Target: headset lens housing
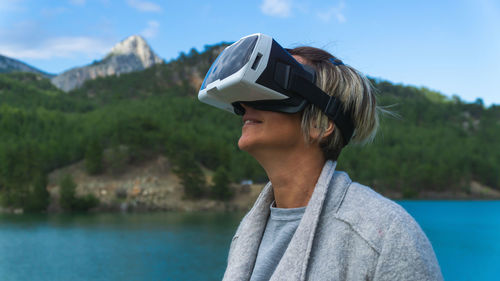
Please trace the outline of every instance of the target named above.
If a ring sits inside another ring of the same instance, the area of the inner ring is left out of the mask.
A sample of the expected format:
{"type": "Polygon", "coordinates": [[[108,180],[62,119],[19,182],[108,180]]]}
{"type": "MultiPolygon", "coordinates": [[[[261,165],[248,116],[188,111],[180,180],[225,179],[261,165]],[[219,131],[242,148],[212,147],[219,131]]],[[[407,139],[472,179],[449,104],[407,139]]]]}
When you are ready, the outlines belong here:
{"type": "Polygon", "coordinates": [[[253,36],[247,37],[240,40],[232,45],[228,47],[222,52],[214,63],[213,63],[206,76],[200,90],[204,89],[207,85],[217,80],[222,80],[226,78],[235,73],[247,64],[254,49],[259,36],[255,35],[253,36]]]}

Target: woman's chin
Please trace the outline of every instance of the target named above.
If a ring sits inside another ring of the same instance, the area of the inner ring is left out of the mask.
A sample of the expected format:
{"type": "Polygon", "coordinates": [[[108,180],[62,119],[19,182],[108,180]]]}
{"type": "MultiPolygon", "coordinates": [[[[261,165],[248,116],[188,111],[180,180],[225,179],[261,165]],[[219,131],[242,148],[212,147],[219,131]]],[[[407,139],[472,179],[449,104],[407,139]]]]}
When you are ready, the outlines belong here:
{"type": "Polygon", "coordinates": [[[246,137],[243,134],[238,141],[238,146],[240,150],[247,151],[250,149],[251,145],[251,140],[250,140],[246,137]]]}
{"type": "Polygon", "coordinates": [[[238,144],[239,149],[250,153],[256,149],[258,145],[258,143],[255,138],[251,138],[253,137],[248,135],[243,134],[239,139],[238,144]]]}

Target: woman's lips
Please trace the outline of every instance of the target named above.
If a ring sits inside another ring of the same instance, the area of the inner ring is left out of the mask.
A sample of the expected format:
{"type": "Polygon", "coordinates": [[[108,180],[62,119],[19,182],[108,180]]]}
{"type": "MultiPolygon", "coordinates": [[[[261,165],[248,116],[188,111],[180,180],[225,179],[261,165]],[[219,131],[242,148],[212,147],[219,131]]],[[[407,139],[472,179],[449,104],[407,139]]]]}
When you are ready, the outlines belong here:
{"type": "Polygon", "coordinates": [[[242,125],[256,125],[261,123],[263,122],[254,117],[250,116],[243,116],[243,122],[244,124],[242,125]]]}
{"type": "Polygon", "coordinates": [[[249,119],[244,121],[244,125],[253,125],[258,124],[263,122],[256,120],[249,119]]]}

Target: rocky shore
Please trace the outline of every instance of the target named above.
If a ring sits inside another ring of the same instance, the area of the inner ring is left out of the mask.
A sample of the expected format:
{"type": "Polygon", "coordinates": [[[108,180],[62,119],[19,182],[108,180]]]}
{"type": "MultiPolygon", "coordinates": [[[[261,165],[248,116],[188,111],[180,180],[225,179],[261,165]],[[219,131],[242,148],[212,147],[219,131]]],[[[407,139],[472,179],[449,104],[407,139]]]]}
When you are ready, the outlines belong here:
{"type": "MultiPolygon", "coordinates": [[[[96,212],[103,211],[201,211],[209,210],[218,211],[245,211],[250,208],[262,189],[263,184],[254,184],[248,185],[232,184],[231,187],[235,195],[230,201],[221,201],[209,199],[189,200],[184,198],[183,191],[178,178],[171,170],[171,166],[167,158],[160,156],[140,163],[128,166],[118,174],[105,172],[96,176],[92,176],[85,172],[84,163],[79,162],[72,165],[55,171],[50,174],[48,189],[51,196],[51,203],[48,211],[52,213],[61,211],[58,201],[59,195],[59,181],[65,175],[70,174],[77,185],[76,191],[77,195],[93,194],[100,200],[100,206],[92,210],[96,212]]],[[[207,182],[211,181],[212,171],[204,170],[207,182]]]]}
{"type": "MultiPolygon", "coordinates": [[[[139,212],[162,211],[180,211],[184,212],[197,211],[246,211],[250,209],[265,184],[234,184],[230,186],[233,190],[234,196],[231,200],[221,201],[210,199],[191,200],[184,198],[183,188],[178,178],[172,171],[171,165],[167,158],[160,155],[133,165],[128,165],[118,173],[105,170],[102,174],[95,176],[89,175],[85,170],[83,161],[74,164],[54,171],[49,174],[49,183],[47,188],[51,198],[48,213],[57,213],[62,212],[59,202],[59,183],[63,176],[70,174],[77,185],[76,192],[78,196],[92,194],[99,199],[100,205],[90,211],[95,212],[139,212]]],[[[424,200],[500,200],[500,192],[484,186],[473,181],[468,189],[457,192],[421,192],[410,198],[404,198],[403,193],[395,191],[385,191],[376,190],[385,196],[395,200],[407,199],[424,200]]],[[[23,214],[23,209],[0,208],[0,213],[6,213],[23,214]]],[[[206,180],[210,184],[213,172],[204,169],[206,180]]]]}

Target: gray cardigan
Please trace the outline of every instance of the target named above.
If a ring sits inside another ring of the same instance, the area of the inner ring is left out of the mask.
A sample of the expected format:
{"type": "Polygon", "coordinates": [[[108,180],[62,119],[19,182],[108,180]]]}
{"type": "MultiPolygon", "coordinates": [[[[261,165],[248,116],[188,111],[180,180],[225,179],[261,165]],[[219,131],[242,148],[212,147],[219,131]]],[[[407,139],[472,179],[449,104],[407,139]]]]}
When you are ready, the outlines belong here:
{"type": "MultiPolygon", "coordinates": [[[[322,171],[302,219],[289,245],[270,280],[409,280],[442,280],[440,269],[431,244],[417,223],[404,209],[365,186],[351,181],[346,173],[335,171],[336,162],[327,161],[322,171]]],[[[269,213],[269,206],[274,199],[271,185],[269,182],[260,194],[253,207],[243,219],[231,243],[226,271],[223,280],[249,280],[251,275],[269,213]]]]}

